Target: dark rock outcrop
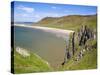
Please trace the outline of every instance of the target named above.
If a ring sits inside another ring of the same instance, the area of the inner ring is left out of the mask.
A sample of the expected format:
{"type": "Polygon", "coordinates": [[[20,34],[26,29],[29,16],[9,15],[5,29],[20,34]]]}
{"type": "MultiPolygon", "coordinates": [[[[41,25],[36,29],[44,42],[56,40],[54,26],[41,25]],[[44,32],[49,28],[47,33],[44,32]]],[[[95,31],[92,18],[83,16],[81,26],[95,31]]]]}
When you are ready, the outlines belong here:
{"type": "Polygon", "coordinates": [[[67,44],[66,49],[64,60],[65,61],[61,64],[63,65],[70,59],[74,57],[75,56],[75,52],[78,51],[74,49],[79,49],[79,52],[77,53],[75,61],[79,61],[81,58],[82,60],[82,58],[84,55],[86,51],[90,51],[93,49],[91,48],[96,48],[97,43],[96,43],[92,45],[91,42],[88,41],[92,41],[93,43],[93,40],[96,40],[96,33],[90,28],[89,28],[85,25],[86,26],[82,26],[77,32],[73,32],[70,37],[69,46],[67,44]],[[75,45],[78,43],[78,46],[75,45]],[[77,38],[77,39],[74,38],[78,37],[77,38]],[[75,41],[76,40],[78,41],[75,41]]]}

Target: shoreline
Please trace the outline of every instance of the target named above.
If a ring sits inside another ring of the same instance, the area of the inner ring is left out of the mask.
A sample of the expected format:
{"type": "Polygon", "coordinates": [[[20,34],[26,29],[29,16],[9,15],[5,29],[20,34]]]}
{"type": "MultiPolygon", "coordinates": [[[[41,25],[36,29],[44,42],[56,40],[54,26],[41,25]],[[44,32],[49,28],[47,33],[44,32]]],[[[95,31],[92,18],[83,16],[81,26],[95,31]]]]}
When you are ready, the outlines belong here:
{"type": "Polygon", "coordinates": [[[29,26],[22,24],[14,24],[14,26],[24,27],[31,28],[39,29],[44,31],[47,32],[59,33],[66,34],[72,33],[75,32],[71,30],[67,30],[55,28],[44,27],[38,26],[29,26]]]}

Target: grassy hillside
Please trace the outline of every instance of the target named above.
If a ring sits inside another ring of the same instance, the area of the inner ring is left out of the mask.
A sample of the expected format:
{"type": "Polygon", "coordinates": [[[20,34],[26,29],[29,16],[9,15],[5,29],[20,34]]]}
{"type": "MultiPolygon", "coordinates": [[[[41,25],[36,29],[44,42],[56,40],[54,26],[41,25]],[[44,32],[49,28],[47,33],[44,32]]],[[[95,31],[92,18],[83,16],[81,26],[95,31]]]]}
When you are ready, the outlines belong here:
{"type": "Polygon", "coordinates": [[[51,66],[50,68],[49,64],[46,64],[48,63],[35,54],[31,52],[30,55],[31,56],[25,57],[24,57],[15,51],[14,54],[14,73],[26,73],[39,72],[52,71],[51,66]]]}
{"type": "Polygon", "coordinates": [[[51,27],[56,28],[67,29],[76,30],[82,26],[82,25],[86,25],[91,27],[92,28],[96,28],[97,21],[96,23],[97,19],[96,15],[88,15],[84,16],[80,15],[68,15],[70,16],[56,17],[57,18],[51,17],[47,17],[36,23],[37,25],[42,26],[51,27]]]}
{"type": "Polygon", "coordinates": [[[82,57],[82,58],[77,61],[75,60],[79,53],[82,49],[81,47],[77,46],[76,45],[77,50],[74,56],[69,60],[68,61],[64,66],[59,67],[59,70],[64,70],[62,71],[67,70],[81,70],[92,69],[96,69],[97,67],[97,42],[94,38],[94,40],[92,39],[90,40],[88,40],[86,44],[88,44],[89,48],[87,51],[86,49],[82,57]]]}
{"type": "MultiPolygon", "coordinates": [[[[49,64],[41,58],[35,54],[31,52],[30,51],[30,56],[24,57],[20,54],[18,52],[14,51],[14,73],[26,73],[41,72],[52,71],[56,71],[60,70],[58,71],[72,70],[76,70],[91,69],[96,69],[97,67],[97,46],[96,48],[97,44],[97,39],[93,39],[93,38],[86,42],[89,48],[89,45],[91,49],[87,50],[85,50],[85,52],[83,56],[80,60],[77,61],[75,60],[80,51],[82,51],[83,47],[82,45],[81,48],[80,48],[78,44],[79,42],[77,41],[80,41],[76,39],[75,45],[76,49],[75,55],[70,58],[72,59],[70,59],[63,65],[59,65],[60,67],[55,70],[56,69],[51,68],[49,64]]],[[[71,16],[56,17],[58,18],[51,17],[47,17],[36,23],[37,26],[51,27],[54,28],[67,29],[74,30],[77,34],[78,32],[78,28],[79,30],[82,26],[83,25],[87,25],[88,27],[89,28],[94,31],[96,36],[97,36],[96,32],[97,20],[97,16],[95,15],[88,15],[84,16],[80,15],[69,15],[71,16]]],[[[71,51],[72,46],[70,44],[71,41],[69,41],[69,47],[70,45],[69,50],[71,51]]],[[[78,36],[74,37],[77,38],[77,37],[78,36]]]]}
{"type": "Polygon", "coordinates": [[[87,51],[83,58],[79,61],[75,61],[72,59],[73,60],[69,60],[69,62],[63,66],[58,69],[61,70],[81,70],[92,69],[96,69],[97,67],[97,50],[95,49],[91,51],[87,51]]]}

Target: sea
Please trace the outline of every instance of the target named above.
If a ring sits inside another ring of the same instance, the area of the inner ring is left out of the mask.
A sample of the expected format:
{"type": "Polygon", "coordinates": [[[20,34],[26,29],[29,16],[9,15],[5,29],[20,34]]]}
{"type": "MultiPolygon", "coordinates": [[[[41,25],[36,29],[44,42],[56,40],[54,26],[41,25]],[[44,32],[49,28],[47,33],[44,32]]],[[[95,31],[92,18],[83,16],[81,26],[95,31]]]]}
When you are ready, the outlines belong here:
{"type": "MultiPolygon", "coordinates": [[[[18,47],[23,48],[32,52],[38,55],[49,63],[52,67],[57,68],[60,66],[62,65],[60,64],[64,61],[65,53],[66,45],[68,41],[68,35],[66,35],[67,39],[66,40],[57,36],[55,36],[57,35],[49,32],[46,32],[40,29],[31,28],[16,26],[14,26],[14,47],[18,47]]],[[[25,24],[24,22],[24,25],[32,25],[30,24],[25,24]]],[[[61,35],[61,33],[58,34],[61,35]]]]}

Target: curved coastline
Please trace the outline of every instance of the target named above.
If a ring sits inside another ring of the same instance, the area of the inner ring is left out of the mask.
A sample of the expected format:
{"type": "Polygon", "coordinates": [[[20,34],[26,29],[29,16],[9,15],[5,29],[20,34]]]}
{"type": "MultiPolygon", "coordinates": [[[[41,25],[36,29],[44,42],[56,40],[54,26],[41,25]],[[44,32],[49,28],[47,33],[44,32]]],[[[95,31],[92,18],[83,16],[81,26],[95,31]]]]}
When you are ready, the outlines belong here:
{"type": "Polygon", "coordinates": [[[66,34],[67,32],[67,34],[75,32],[71,30],[67,30],[55,28],[44,27],[38,26],[29,26],[22,24],[14,24],[14,26],[26,27],[31,28],[39,29],[50,32],[61,33],[66,34]]]}
{"type": "Polygon", "coordinates": [[[22,24],[14,24],[14,26],[24,27],[28,28],[39,29],[45,31],[43,32],[48,32],[56,35],[56,37],[62,38],[66,40],[67,38],[65,37],[70,35],[68,34],[75,32],[71,30],[67,30],[55,28],[44,27],[38,26],[29,26],[22,24]]]}

